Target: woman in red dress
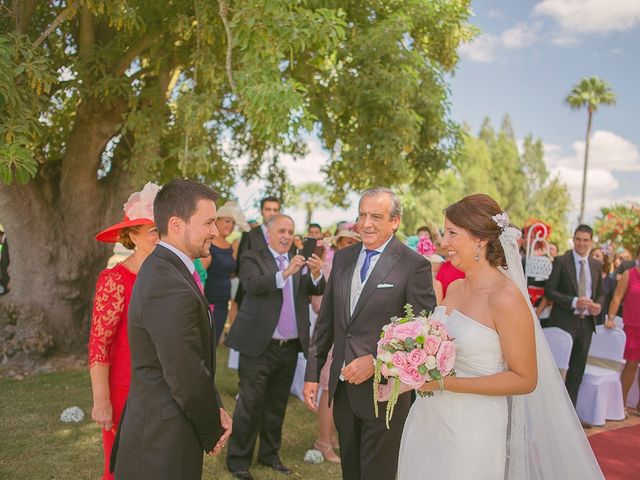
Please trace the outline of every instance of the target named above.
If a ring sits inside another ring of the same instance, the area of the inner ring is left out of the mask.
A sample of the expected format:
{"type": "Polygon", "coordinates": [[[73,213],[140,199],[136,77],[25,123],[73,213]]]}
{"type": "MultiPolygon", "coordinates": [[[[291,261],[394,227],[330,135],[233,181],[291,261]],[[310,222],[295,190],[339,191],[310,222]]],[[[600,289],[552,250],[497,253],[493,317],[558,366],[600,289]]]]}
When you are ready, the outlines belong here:
{"type": "MultiPolygon", "coordinates": [[[[636,261],[634,266],[624,272],[618,284],[610,304],[605,327],[610,328],[615,328],[615,319],[621,302],[623,305],[623,313],[622,317],[626,336],[626,343],[624,353],[625,365],[621,374],[621,379],[624,404],[626,409],[628,393],[637,377],[637,372],[640,361],[640,246],[636,252],[636,261]]],[[[636,413],[640,414],[640,401],[636,407],[636,413]]]]}
{"type": "Polygon", "coordinates": [[[128,393],[130,381],[130,356],[127,332],[127,313],[132,290],[139,269],[146,257],[153,251],[159,240],[158,232],[153,221],[153,201],[159,187],[149,182],[141,192],[133,193],[124,207],[125,216],[123,221],[104,230],[96,236],[96,240],[112,243],[118,242],[135,252],[112,268],[103,270],[97,279],[89,344],[89,366],[93,395],[92,419],[101,427],[102,431],[105,462],[102,480],[113,479],[113,475],[109,473],[110,456],[116,432],[128,393]]]}

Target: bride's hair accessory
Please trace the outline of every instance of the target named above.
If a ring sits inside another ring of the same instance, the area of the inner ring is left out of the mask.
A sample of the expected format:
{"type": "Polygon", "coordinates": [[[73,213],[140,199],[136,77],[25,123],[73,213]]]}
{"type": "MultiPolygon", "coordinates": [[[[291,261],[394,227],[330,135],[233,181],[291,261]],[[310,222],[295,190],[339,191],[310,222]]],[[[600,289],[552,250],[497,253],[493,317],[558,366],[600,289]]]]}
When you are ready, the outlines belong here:
{"type": "Polygon", "coordinates": [[[494,215],[490,218],[494,219],[492,220],[502,229],[503,233],[510,224],[510,221],[508,213],[503,211],[502,213],[494,215]]]}

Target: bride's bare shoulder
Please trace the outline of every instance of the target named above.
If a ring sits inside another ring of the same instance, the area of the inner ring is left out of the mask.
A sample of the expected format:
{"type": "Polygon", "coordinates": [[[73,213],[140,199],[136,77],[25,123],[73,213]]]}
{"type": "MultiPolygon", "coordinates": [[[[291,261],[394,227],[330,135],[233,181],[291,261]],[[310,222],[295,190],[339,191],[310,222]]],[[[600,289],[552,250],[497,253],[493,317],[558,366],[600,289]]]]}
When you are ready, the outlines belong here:
{"type": "Polygon", "coordinates": [[[493,310],[494,318],[504,318],[504,313],[519,313],[528,314],[529,310],[525,299],[522,293],[516,285],[509,279],[505,276],[504,278],[497,282],[490,291],[488,296],[490,307],[493,310]]]}

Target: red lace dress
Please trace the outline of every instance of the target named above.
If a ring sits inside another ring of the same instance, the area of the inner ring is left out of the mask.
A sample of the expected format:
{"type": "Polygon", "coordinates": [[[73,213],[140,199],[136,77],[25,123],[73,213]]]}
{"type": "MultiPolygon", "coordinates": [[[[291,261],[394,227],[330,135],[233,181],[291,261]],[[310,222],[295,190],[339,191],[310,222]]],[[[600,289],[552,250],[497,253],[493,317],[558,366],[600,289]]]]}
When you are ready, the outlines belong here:
{"type": "Polygon", "coordinates": [[[137,276],[121,263],[112,268],[103,270],[97,281],[89,343],[89,367],[96,365],[104,365],[109,367],[109,377],[110,399],[113,411],[113,431],[102,430],[105,461],[103,480],[113,480],[113,475],[109,474],[109,463],[115,435],[129,390],[130,380],[130,355],[127,331],[127,314],[133,286],[137,276]]]}

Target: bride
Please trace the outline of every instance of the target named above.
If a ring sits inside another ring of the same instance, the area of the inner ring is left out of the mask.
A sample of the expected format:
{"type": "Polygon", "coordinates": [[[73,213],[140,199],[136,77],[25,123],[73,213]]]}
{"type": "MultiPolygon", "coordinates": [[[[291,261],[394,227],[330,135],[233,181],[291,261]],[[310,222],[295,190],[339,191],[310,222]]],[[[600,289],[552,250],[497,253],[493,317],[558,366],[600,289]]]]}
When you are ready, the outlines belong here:
{"type": "MultiPolygon", "coordinates": [[[[432,397],[417,398],[405,423],[400,451],[398,480],[424,479],[600,479],[604,478],[587,441],[528,299],[517,242],[519,231],[509,225],[508,216],[490,196],[478,194],[466,197],[445,209],[445,234],[442,245],[449,250],[452,264],[465,273],[466,278],[450,284],[445,301],[434,312],[434,317],[444,322],[456,345],[456,376],[445,378],[443,384],[434,381],[424,384],[419,390],[436,392],[432,397]]],[[[388,389],[383,386],[379,394],[388,397],[388,389]]]]}

